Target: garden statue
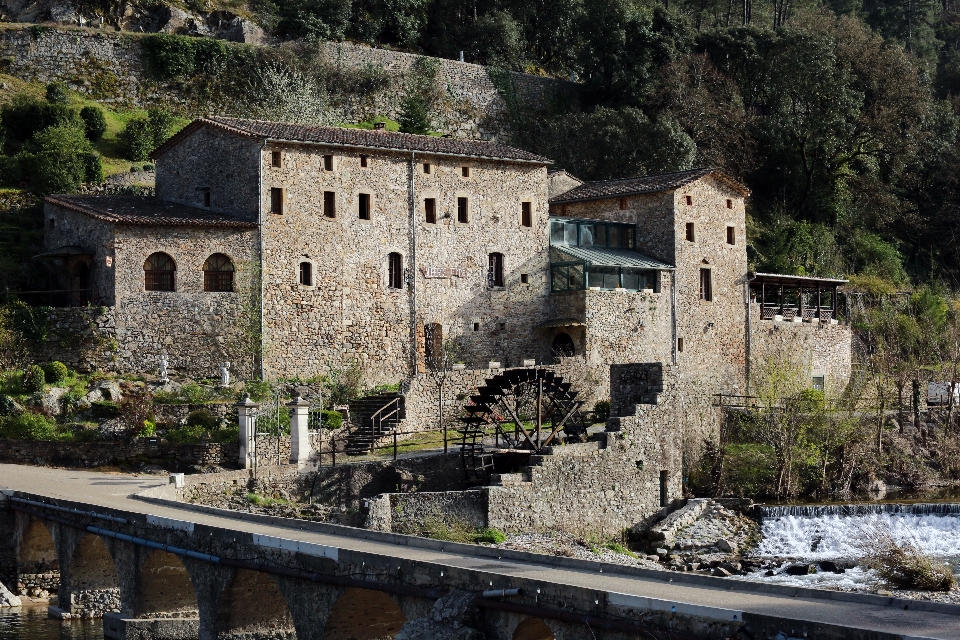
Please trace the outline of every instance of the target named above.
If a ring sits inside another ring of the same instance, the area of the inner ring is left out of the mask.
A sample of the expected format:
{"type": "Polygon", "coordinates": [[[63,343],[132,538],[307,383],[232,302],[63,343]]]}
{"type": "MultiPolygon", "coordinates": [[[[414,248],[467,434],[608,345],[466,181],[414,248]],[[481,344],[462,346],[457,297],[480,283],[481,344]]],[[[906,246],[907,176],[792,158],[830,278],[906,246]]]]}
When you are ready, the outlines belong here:
{"type": "Polygon", "coordinates": [[[167,369],[168,365],[168,361],[166,355],[161,355],[160,358],[159,372],[160,376],[160,382],[165,384],[169,382],[168,371],[167,369]]]}
{"type": "Polygon", "coordinates": [[[221,379],[220,386],[223,387],[228,387],[230,384],[230,372],[229,374],[230,362],[222,362],[219,366],[219,370],[221,379]]]}

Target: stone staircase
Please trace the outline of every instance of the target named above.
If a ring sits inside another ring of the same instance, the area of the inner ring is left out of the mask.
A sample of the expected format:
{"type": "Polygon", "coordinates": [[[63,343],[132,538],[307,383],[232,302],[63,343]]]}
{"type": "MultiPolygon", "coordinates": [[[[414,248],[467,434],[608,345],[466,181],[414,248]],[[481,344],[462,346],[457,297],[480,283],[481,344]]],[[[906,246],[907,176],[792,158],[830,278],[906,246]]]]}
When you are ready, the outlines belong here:
{"type": "Polygon", "coordinates": [[[377,440],[392,433],[405,418],[405,397],[398,393],[387,393],[360,398],[349,403],[351,420],[353,426],[347,436],[345,451],[347,455],[365,455],[371,452],[377,440]]]}

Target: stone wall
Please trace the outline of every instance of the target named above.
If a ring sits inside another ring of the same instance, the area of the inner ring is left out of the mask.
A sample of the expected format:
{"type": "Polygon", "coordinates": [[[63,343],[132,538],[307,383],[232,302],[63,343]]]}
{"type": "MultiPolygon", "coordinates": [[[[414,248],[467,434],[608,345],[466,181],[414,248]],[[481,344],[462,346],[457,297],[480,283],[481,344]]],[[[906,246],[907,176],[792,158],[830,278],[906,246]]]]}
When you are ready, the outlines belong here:
{"type": "Polygon", "coordinates": [[[444,529],[464,530],[469,531],[487,527],[486,491],[472,490],[468,491],[397,493],[383,494],[369,501],[369,509],[365,528],[414,535],[424,535],[444,529]]]}
{"type": "Polygon", "coordinates": [[[236,466],[239,456],[238,443],[176,444],[161,443],[152,448],[145,439],[132,442],[97,442],[93,443],[73,442],[9,440],[0,439],[0,461],[8,463],[50,465],[77,467],[94,467],[108,465],[121,465],[126,466],[157,465],[173,471],[194,469],[212,466],[229,467],[236,466]]]}
{"type": "MultiPolygon", "coordinates": [[[[96,99],[124,106],[146,106],[158,104],[190,116],[211,113],[243,116],[236,91],[193,92],[178,82],[160,82],[148,76],[142,51],[145,34],[62,27],[31,30],[29,26],[5,24],[0,27],[0,68],[16,77],[45,83],[54,80],[64,81],[72,88],[96,99]]],[[[380,115],[397,118],[407,79],[420,56],[344,42],[317,44],[317,51],[292,52],[296,55],[316,56],[331,72],[373,73],[384,79],[375,91],[360,91],[348,84],[333,85],[329,101],[330,122],[358,122],[380,115]]],[[[436,84],[443,89],[434,124],[438,131],[462,137],[506,140],[510,135],[505,103],[490,78],[487,69],[479,65],[440,59],[436,84]]],[[[559,96],[568,100],[578,100],[578,85],[557,79],[510,72],[520,103],[531,109],[544,109],[559,96]]]]}
{"type": "Polygon", "coordinates": [[[824,376],[826,394],[836,396],[842,392],[850,378],[853,361],[852,328],[846,324],[826,324],[803,322],[788,322],[769,320],[760,320],[759,307],[753,304],[751,335],[751,384],[754,391],[757,384],[762,384],[765,367],[782,363],[798,368],[804,384],[810,384],[814,376],[824,376]]]}

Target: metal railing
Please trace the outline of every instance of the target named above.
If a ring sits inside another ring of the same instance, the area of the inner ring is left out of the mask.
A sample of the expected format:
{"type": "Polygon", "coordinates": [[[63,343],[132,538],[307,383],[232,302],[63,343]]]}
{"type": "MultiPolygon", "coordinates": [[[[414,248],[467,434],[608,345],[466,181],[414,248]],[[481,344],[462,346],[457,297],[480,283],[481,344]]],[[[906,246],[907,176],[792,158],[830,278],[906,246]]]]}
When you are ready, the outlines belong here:
{"type": "MultiPolygon", "coordinates": [[[[387,422],[399,420],[399,415],[401,411],[401,404],[402,396],[397,396],[378,410],[370,417],[371,430],[371,435],[375,443],[384,433],[384,423],[387,422]]],[[[396,442],[396,433],[393,440],[396,442]]],[[[362,428],[359,424],[357,428],[362,428]]]]}

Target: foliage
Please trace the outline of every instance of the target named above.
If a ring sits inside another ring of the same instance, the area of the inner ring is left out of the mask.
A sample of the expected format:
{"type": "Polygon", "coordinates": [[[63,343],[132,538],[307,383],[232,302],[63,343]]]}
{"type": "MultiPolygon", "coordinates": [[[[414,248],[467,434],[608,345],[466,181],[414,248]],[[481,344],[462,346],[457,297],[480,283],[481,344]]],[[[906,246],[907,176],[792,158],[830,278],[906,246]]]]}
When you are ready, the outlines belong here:
{"type": "Polygon", "coordinates": [[[333,430],[339,429],[342,425],[343,421],[343,416],[340,412],[331,410],[321,410],[321,424],[323,428],[333,430]]]}
{"type": "Polygon", "coordinates": [[[213,73],[225,67],[235,54],[229,45],[223,41],[210,38],[201,38],[164,34],[155,34],[144,39],[144,54],[151,72],[156,78],[163,80],[185,78],[199,72],[213,73]]]}
{"type": "Polygon", "coordinates": [[[100,140],[107,129],[107,123],[103,110],[98,107],[89,105],[84,107],[80,111],[80,116],[84,123],[85,127],[85,135],[92,143],[100,140]]]}
{"type": "Polygon", "coordinates": [[[149,119],[141,117],[130,120],[118,136],[118,141],[126,158],[135,161],[141,161],[149,159],[150,152],[155,148],[153,143],[154,138],[149,119]]]}
{"type": "Polygon", "coordinates": [[[151,420],[145,420],[140,428],[136,432],[137,437],[146,438],[154,436],[156,432],[156,423],[151,420]]]}
{"type": "Polygon", "coordinates": [[[776,452],[770,445],[747,443],[727,444],[724,452],[725,488],[729,494],[739,496],[752,496],[771,495],[775,494],[776,466],[776,452]]]}
{"type": "Polygon", "coordinates": [[[49,83],[46,87],[45,94],[46,101],[52,104],[69,104],[69,98],[66,87],[62,82],[55,82],[57,81],[49,83]]]}
{"type": "Polygon", "coordinates": [[[36,393],[42,392],[46,383],[44,369],[38,365],[30,365],[25,369],[23,377],[23,387],[27,392],[36,393]]]}
{"type": "Polygon", "coordinates": [[[412,77],[408,81],[405,95],[400,104],[400,112],[397,118],[401,132],[426,135],[432,130],[432,113],[439,98],[436,80],[439,67],[439,60],[421,57],[417,59],[413,67],[412,77]]]}
{"type": "Polygon", "coordinates": [[[327,404],[331,406],[348,404],[352,400],[360,396],[362,391],[362,369],[360,363],[354,360],[339,368],[331,368],[324,378],[325,396],[328,400],[327,404]]]}
{"type": "Polygon", "coordinates": [[[102,170],[98,156],[94,153],[80,121],[72,121],[65,124],[48,127],[35,133],[31,139],[21,150],[19,156],[22,174],[28,181],[31,192],[39,196],[55,193],[69,193],[77,190],[81,184],[102,179],[102,170]]]}
{"type": "Polygon", "coordinates": [[[329,100],[326,89],[319,78],[307,74],[295,67],[277,62],[269,62],[259,66],[257,75],[252,79],[250,90],[253,116],[262,119],[307,124],[330,124],[328,112],[329,100]]]}
{"type": "Polygon", "coordinates": [[[91,412],[94,417],[100,419],[107,419],[119,416],[121,412],[121,408],[118,403],[111,401],[102,401],[95,401],[91,403],[91,412]]]}
{"type": "Polygon", "coordinates": [[[897,588],[937,591],[950,591],[956,582],[952,569],[949,564],[937,561],[922,551],[916,542],[911,540],[900,541],[896,540],[886,525],[877,519],[862,526],[854,539],[854,544],[864,555],[864,563],[874,569],[885,582],[897,588]]]}
{"type": "Polygon", "coordinates": [[[609,416],[610,412],[610,400],[599,400],[594,405],[593,410],[595,422],[605,422],[609,416]]]}
{"type": "Polygon", "coordinates": [[[199,427],[206,431],[212,430],[217,427],[218,421],[207,409],[199,409],[190,412],[187,419],[187,425],[194,427],[199,427]]]}
{"type": "Polygon", "coordinates": [[[483,528],[474,537],[474,542],[478,544],[484,543],[493,544],[502,544],[506,539],[506,535],[502,532],[496,529],[488,528],[483,528]]]}
{"type": "Polygon", "coordinates": [[[164,439],[177,444],[195,444],[201,441],[205,433],[204,427],[197,425],[182,425],[167,430],[164,435],[164,439]]]}
{"type": "Polygon", "coordinates": [[[69,375],[69,369],[62,362],[56,361],[52,361],[44,366],[44,370],[46,382],[54,385],[58,385],[66,380],[69,375]]]}
{"type": "Polygon", "coordinates": [[[148,430],[147,424],[153,424],[152,399],[146,394],[132,394],[125,395],[118,408],[119,415],[121,422],[128,431],[132,433],[140,434],[148,430]]]}
{"type": "Polygon", "coordinates": [[[244,383],[244,392],[248,394],[253,402],[263,402],[271,396],[272,392],[270,383],[266,381],[255,381],[248,381],[244,383]]]}
{"type": "Polygon", "coordinates": [[[56,423],[53,419],[38,413],[26,412],[16,415],[12,415],[5,418],[0,418],[0,437],[8,439],[23,440],[53,440],[68,439],[68,435],[59,432],[56,423]]]}

